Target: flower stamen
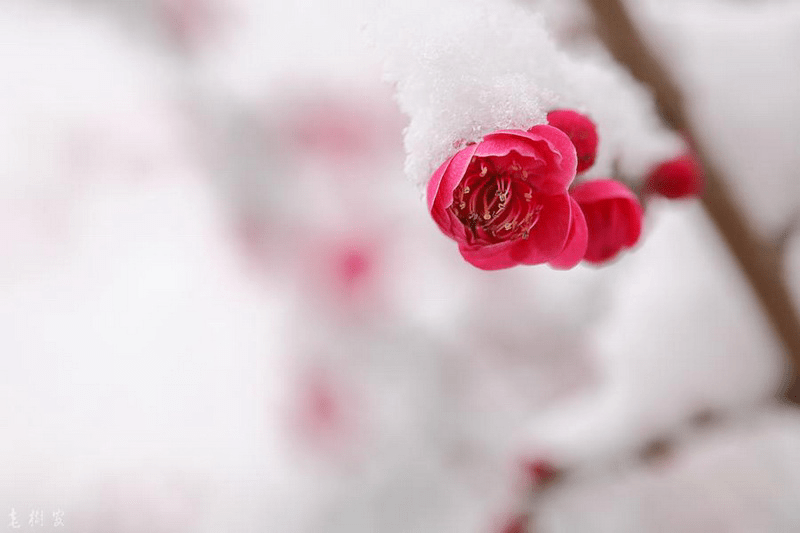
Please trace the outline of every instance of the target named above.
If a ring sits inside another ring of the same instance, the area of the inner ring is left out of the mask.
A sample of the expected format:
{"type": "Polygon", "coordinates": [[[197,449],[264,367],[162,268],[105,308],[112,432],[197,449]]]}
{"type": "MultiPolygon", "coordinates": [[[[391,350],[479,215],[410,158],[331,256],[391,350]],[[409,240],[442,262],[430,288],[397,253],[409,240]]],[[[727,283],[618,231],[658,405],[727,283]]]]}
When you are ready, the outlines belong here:
{"type": "Polygon", "coordinates": [[[511,161],[495,168],[492,162],[479,160],[454,192],[451,212],[464,223],[475,242],[498,242],[517,239],[528,239],[531,229],[538,221],[541,207],[534,202],[535,190],[525,181],[529,175],[517,161],[511,161]]]}

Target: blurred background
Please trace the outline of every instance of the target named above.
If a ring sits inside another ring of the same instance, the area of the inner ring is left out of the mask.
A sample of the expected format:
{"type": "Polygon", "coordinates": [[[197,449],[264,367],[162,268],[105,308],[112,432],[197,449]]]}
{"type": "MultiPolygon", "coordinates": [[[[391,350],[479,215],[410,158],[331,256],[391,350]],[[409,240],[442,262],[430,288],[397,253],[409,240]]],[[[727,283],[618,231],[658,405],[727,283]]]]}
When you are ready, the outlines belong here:
{"type": "MultiPolygon", "coordinates": [[[[541,267],[486,273],[469,266],[428,217],[421,189],[404,176],[403,117],[382,77],[381,59],[364,36],[380,0],[0,0],[0,501],[1,527],[87,533],[360,532],[800,532],[800,414],[773,399],[787,372],[783,351],[744,277],[697,200],[651,201],[640,246],[608,267],[557,272],[541,267]],[[530,516],[527,529],[511,529],[515,516],[530,516]]],[[[800,241],[795,229],[800,208],[800,2],[789,0],[629,0],[630,12],[686,94],[694,126],[723,169],[727,185],[758,235],[786,242],[782,276],[800,302],[800,241]]],[[[595,41],[591,12],[579,0],[517,0],[542,14],[557,43],[574,51],[595,41]]]]}

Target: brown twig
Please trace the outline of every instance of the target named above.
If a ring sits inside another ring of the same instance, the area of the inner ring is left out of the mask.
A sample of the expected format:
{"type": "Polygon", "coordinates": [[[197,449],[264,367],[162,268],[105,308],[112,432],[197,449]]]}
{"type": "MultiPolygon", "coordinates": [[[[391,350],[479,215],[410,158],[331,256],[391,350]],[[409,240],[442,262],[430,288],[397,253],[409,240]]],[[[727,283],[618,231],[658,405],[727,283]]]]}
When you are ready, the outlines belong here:
{"type": "Polygon", "coordinates": [[[781,251],[779,246],[763,240],[751,227],[742,211],[726,187],[722,176],[708,152],[694,133],[681,92],[667,71],[650,51],[620,0],[586,0],[594,12],[598,33],[609,50],[620,63],[627,66],[634,77],[652,88],[660,112],[664,120],[673,128],[688,135],[693,148],[705,170],[706,188],[702,203],[751,285],[785,349],[791,366],[791,372],[781,393],[781,397],[794,403],[800,403],[800,383],[797,378],[800,367],[800,318],[792,302],[781,272],[781,251]]]}

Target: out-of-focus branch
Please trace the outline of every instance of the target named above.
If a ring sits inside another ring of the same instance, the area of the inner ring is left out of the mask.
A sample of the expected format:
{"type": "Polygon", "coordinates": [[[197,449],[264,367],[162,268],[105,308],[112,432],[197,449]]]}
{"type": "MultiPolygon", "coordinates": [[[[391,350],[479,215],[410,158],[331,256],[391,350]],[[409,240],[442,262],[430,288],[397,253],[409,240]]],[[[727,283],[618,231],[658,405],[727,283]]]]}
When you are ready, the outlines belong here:
{"type": "Polygon", "coordinates": [[[704,206],[753,288],[789,357],[792,368],[791,378],[782,392],[784,399],[800,404],[800,382],[797,378],[800,367],[800,318],[792,302],[782,274],[781,251],[777,245],[763,240],[753,230],[746,217],[729,192],[709,153],[695,135],[680,91],[667,71],[650,51],[625,8],[621,0],[586,0],[594,12],[598,33],[617,60],[628,68],[637,79],[651,87],[655,95],[658,108],[665,121],[673,128],[688,135],[694,150],[704,167],[706,179],[706,189],[703,199],[704,206]]]}

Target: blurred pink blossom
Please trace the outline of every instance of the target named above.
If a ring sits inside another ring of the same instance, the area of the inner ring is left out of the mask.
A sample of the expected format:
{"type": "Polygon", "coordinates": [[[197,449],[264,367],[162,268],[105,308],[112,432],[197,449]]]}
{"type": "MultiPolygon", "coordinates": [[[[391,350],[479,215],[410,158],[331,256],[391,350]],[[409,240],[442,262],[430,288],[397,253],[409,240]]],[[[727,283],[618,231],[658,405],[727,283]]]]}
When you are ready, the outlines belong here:
{"type": "Polygon", "coordinates": [[[575,146],[578,159],[577,172],[580,173],[590,168],[594,163],[596,157],[599,140],[595,125],[587,116],[572,110],[552,110],[547,116],[548,124],[561,130],[568,136],[575,146]]]}
{"type": "Polygon", "coordinates": [[[704,176],[702,167],[692,155],[687,153],[679,157],[661,163],[651,171],[647,178],[645,189],[648,193],[654,193],[670,199],[677,199],[697,196],[701,195],[704,188],[704,176]]]}
{"type": "Polygon", "coordinates": [[[588,245],[584,259],[589,262],[599,264],[614,259],[621,250],[634,246],[640,238],[643,212],[637,197],[623,184],[610,178],[586,182],[577,186],[570,191],[573,200],[577,202],[585,216],[588,229],[588,245]]]}

